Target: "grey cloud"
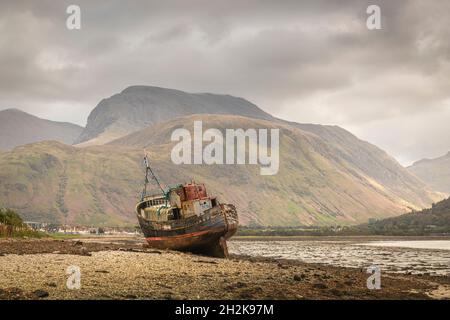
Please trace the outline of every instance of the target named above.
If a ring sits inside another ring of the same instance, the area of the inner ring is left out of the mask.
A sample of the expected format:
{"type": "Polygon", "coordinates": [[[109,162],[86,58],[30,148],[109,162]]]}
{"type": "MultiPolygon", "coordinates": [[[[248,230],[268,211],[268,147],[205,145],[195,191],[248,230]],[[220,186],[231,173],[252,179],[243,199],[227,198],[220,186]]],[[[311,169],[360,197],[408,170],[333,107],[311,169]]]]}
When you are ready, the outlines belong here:
{"type": "Polygon", "coordinates": [[[450,150],[450,143],[424,143],[450,136],[450,130],[440,125],[438,133],[432,123],[423,123],[417,131],[421,119],[435,122],[448,116],[450,73],[450,45],[449,38],[450,2],[444,0],[428,2],[418,0],[376,1],[381,6],[383,30],[370,31],[365,27],[367,6],[373,1],[343,0],[293,1],[246,0],[236,2],[203,0],[184,1],[87,1],[18,0],[0,2],[0,109],[14,107],[45,117],[83,124],[89,112],[100,100],[135,84],[157,85],[191,91],[226,93],[244,97],[256,103],[269,112],[290,120],[336,124],[346,127],[398,157],[404,163],[450,150]],[[82,7],[82,31],[70,31],[65,28],[66,6],[75,2],[82,7]]]}

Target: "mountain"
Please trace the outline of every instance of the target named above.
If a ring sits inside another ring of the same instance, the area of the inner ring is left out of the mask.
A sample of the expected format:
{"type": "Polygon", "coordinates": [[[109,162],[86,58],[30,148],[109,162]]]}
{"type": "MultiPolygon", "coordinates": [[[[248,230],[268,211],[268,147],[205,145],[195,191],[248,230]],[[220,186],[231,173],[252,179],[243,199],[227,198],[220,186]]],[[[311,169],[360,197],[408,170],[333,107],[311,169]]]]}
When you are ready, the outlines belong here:
{"type": "Polygon", "coordinates": [[[83,128],[74,124],[62,122],[58,122],[42,119],[19,110],[15,109],[8,109],[0,111],[0,150],[8,150],[20,145],[46,140],[56,140],[68,144],[72,144],[82,131],[83,128]]]}
{"type": "Polygon", "coordinates": [[[335,147],[321,137],[293,126],[260,119],[226,115],[191,115],[151,126],[105,145],[80,148],[53,142],[41,142],[15,148],[12,152],[0,153],[0,203],[22,213],[26,220],[53,221],[87,225],[128,225],[136,223],[133,210],[142,186],[143,176],[142,159],[144,146],[149,154],[151,163],[161,181],[168,185],[190,181],[191,178],[205,183],[212,193],[217,194],[222,201],[235,203],[239,209],[241,223],[245,225],[269,225],[278,226],[352,224],[361,223],[373,218],[382,218],[396,215],[431,204],[439,196],[425,190],[425,185],[412,176],[413,185],[403,187],[406,195],[415,195],[414,201],[407,199],[394,188],[385,185],[361,171],[358,167],[334,154],[335,147]],[[174,165],[170,159],[170,153],[175,142],[170,141],[171,132],[176,128],[185,128],[192,131],[193,120],[203,120],[204,129],[217,128],[223,131],[227,128],[280,128],[280,168],[277,175],[261,177],[258,165],[174,165]]]}
{"type": "MultiPolygon", "coordinates": [[[[399,193],[410,202],[415,202],[416,193],[409,193],[409,186],[418,184],[417,179],[413,178],[406,170],[384,151],[369,143],[359,139],[347,131],[337,126],[330,126],[311,124],[302,124],[290,122],[275,118],[247,100],[227,95],[218,95],[205,93],[199,94],[192,94],[177,90],[146,86],[131,86],[110,98],[102,100],[89,116],[87,126],[78,140],[80,146],[106,143],[149,126],[180,117],[193,114],[220,114],[239,115],[259,119],[268,120],[285,125],[297,127],[304,131],[310,132],[326,141],[332,150],[331,156],[351,164],[363,173],[399,193]]],[[[422,205],[428,203],[423,199],[418,200],[422,205]]]]}
{"type": "Polygon", "coordinates": [[[383,151],[367,142],[362,141],[344,129],[334,126],[295,123],[274,118],[246,100],[226,95],[192,94],[176,90],[152,87],[133,86],[110,98],[101,101],[89,116],[87,127],[81,134],[76,146],[46,141],[19,147],[11,151],[0,152],[0,203],[22,213],[27,220],[65,222],[76,224],[106,225],[135,224],[134,208],[142,183],[142,163],[143,147],[149,152],[152,164],[161,180],[168,185],[188,181],[192,178],[205,183],[213,194],[217,194],[223,201],[235,203],[239,209],[241,223],[248,225],[270,225],[277,226],[358,224],[373,218],[380,219],[427,207],[433,202],[442,199],[443,195],[430,191],[424,183],[409,172],[383,151]],[[169,157],[174,143],[169,140],[175,128],[192,129],[194,120],[202,120],[205,128],[221,129],[280,128],[280,168],[278,174],[271,176],[261,176],[257,165],[174,165],[169,157]]]}
{"type": "Polygon", "coordinates": [[[130,86],[120,93],[101,101],[89,115],[86,127],[76,142],[82,146],[103,144],[156,123],[186,115],[197,114],[233,114],[262,119],[272,119],[273,117],[245,99],[235,97],[228,95],[222,95],[206,93],[188,93],[178,90],[147,86],[130,86]]]}
{"type": "Polygon", "coordinates": [[[430,204],[426,196],[417,198],[417,192],[410,191],[421,187],[421,182],[413,176],[394,159],[382,150],[367,142],[362,141],[347,131],[337,126],[331,126],[290,122],[275,118],[247,100],[227,95],[217,95],[205,93],[199,94],[191,94],[177,90],[146,86],[131,86],[110,98],[102,100],[89,116],[87,126],[78,140],[80,146],[106,143],[149,126],[158,124],[164,121],[192,114],[208,114],[239,115],[258,119],[267,120],[284,125],[295,127],[318,136],[325,141],[330,149],[329,156],[344,163],[349,163],[361,172],[403,198],[410,203],[417,203],[422,206],[430,204]]]}
{"type": "Polygon", "coordinates": [[[450,152],[444,156],[434,159],[425,159],[415,162],[412,166],[408,167],[409,171],[427,183],[435,190],[443,192],[450,194],[450,152]]]}

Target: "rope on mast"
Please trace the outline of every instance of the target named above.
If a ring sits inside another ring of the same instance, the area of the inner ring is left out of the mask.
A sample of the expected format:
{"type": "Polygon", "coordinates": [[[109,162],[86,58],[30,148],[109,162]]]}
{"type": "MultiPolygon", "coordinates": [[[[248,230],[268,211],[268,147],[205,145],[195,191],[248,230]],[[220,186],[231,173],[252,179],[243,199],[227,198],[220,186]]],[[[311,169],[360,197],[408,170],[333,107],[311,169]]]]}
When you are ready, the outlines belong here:
{"type": "Polygon", "coordinates": [[[150,171],[152,178],[153,179],[154,179],[164,195],[166,194],[160,183],[158,179],[151,168],[149,162],[148,158],[147,153],[145,153],[144,160],[144,164],[146,168],[145,179],[144,187],[142,195],[142,200],[146,195],[147,189],[147,185],[149,182],[148,175],[150,171]]]}

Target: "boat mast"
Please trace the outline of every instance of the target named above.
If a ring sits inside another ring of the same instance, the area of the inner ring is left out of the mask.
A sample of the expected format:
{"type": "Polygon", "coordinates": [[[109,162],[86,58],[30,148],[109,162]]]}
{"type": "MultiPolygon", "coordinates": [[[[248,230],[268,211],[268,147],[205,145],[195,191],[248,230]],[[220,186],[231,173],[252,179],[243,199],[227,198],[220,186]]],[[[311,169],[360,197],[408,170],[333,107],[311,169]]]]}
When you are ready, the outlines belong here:
{"type": "Polygon", "coordinates": [[[149,182],[149,172],[150,174],[152,179],[156,182],[158,186],[161,190],[164,195],[165,193],[165,192],[160,183],[158,179],[151,168],[149,162],[147,154],[145,152],[144,160],[144,164],[146,168],[145,174],[145,178],[144,187],[141,198],[143,201],[143,199],[146,195],[147,191],[147,185],[149,182]]]}

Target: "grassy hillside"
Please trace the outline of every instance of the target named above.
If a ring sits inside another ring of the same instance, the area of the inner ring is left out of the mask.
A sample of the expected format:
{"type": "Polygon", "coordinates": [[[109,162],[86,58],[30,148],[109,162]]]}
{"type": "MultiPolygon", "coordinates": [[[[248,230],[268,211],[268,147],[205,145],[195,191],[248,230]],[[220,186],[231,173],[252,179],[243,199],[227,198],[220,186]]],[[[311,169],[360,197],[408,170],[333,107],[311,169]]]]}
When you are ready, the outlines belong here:
{"type": "Polygon", "coordinates": [[[141,155],[137,152],[116,152],[107,148],[103,150],[97,150],[79,149],[56,142],[49,141],[22,146],[0,156],[0,194],[1,202],[23,214],[26,219],[36,221],[64,222],[91,225],[117,225],[134,222],[132,208],[136,199],[139,188],[136,184],[138,180],[138,164],[141,155]]]}
{"type": "Polygon", "coordinates": [[[441,234],[450,234],[450,198],[434,204],[433,204],[431,208],[417,212],[413,212],[396,217],[373,222],[355,228],[356,231],[365,233],[365,234],[388,235],[418,235],[441,234]]]}
{"type": "Polygon", "coordinates": [[[396,172],[391,159],[383,158],[376,158],[371,161],[379,163],[384,162],[386,167],[391,165],[395,174],[406,179],[410,179],[409,183],[399,182],[381,183],[377,177],[370,176],[338,153],[335,146],[321,137],[286,123],[252,119],[237,116],[195,115],[177,119],[153,126],[112,142],[111,145],[150,148],[155,145],[167,148],[167,155],[171,147],[170,136],[174,129],[182,127],[192,131],[194,120],[203,119],[204,129],[217,128],[223,132],[227,128],[280,128],[281,145],[280,150],[281,164],[279,172],[276,176],[259,176],[256,166],[183,166],[181,171],[191,171],[194,177],[202,177],[221,195],[238,204],[243,214],[242,221],[247,224],[276,225],[327,225],[337,223],[350,224],[366,221],[372,217],[386,217],[406,212],[413,208],[418,208],[428,205],[439,196],[427,191],[424,184],[403,170],[396,172]]]}
{"type": "MultiPolygon", "coordinates": [[[[397,162],[394,158],[376,146],[368,142],[359,139],[348,131],[337,126],[317,125],[293,123],[293,125],[307,131],[315,134],[327,142],[330,147],[329,154],[337,161],[343,162],[354,168],[356,168],[372,181],[377,183],[390,192],[409,202],[416,203],[422,207],[426,207],[430,205],[428,192],[419,192],[428,189],[437,190],[426,186],[422,180],[420,180],[397,162]]],[[[438,197],[433,197],[434,201],[442,200],[446,195],[441,193],[438,197]]]]}

